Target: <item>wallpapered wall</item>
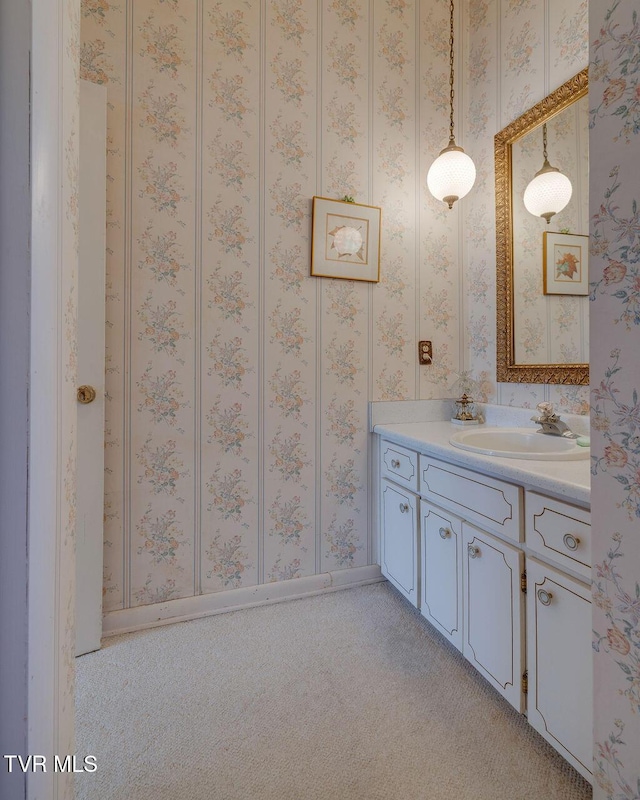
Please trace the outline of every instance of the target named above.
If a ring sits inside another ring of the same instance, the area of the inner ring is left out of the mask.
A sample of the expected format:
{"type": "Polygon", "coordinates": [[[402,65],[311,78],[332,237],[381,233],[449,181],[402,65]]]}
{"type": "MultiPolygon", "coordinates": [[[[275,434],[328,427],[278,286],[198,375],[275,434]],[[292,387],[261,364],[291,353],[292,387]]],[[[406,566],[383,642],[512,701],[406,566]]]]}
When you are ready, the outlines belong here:
{"type": "Polygon", "coordinates": [[[592,389],[591,435],[592,439],[592,494],[594,541],[593,555],[595,738],[594,798],[612,800],[640,798],[640,433],[638,352],[640,324],[640,225],[637,206],[640,201],[640,37],[637,3],[633,0],[592,0],[590,5],[591,51],[590,55],[591,171],[590,175],[592,279],[595,297],[592,307],[593,340],[591,347],[592,389]]]}
{"type": "MultiPolygon", "coordinates": [[[[532,407],[542,400],[549,400],[566,412],[586,414],[589,410],[588,387],[567,387],[529,384],[495,383],[495,256],[494,134],[586,66],[588,59],[588,0],[469,0],[465,15],[467,62],[466,66],[467,88],[465,100],[465,148],[475,160],[478,171],[476,186],[465,201],[464,214],[465,235],[468,242],[464,256],[464,283],[462,295],[466,325],[464,366],[472,371],[480,385],[485,399],[502,404],[532,407]]],[[[530,334],[533,339],[541,336],[541,321],[532,317],[530,334]]]]}
{"type": "Polygon", "coordinates": [[[83,0],[81,75],[108,87],[108,222],[105,609],[110,610],[371,563],[368,529],[367,400],[447,396],[460,362],[459,217],[426,195],[427,166],[446,141],[448,3],[338,0],[208,0],[83,0]],[[381,284],[375,285],[309,278],[311,198],[314,194],[338,198],[346,195],[383,208],[381,284]],[[433,339],[437,364],[418,371],[415,344],[420,337],[433,339]]]}
{"type": "Polygon", "coordinates": [[[567,410],[587,413],[587,389],[495,385],[493,138],[494,132],[586,64],[586,0],[546,4],[538,0],[474,0],[457,8],[460,43],[469,63],[457,72],[457,102],[468,119],[461,138],[478,165],[478,181],[467,204],[450,212],[425,191],[425,171],[447,138],[448,3],[351,0],[207,0],[83,0],[81,77],[107,85],[109,100],[105,605],[107,611],[370,563],[368,493],[367,400],[447,397],[460,368],[470,369],[481,382],[480,399],[524,405],[549,397],[567,410]],[[374,285],[309,278],[311,196],[345,196],[383,207],[381,284],[374,285]],[[418,368],[414,351],[419,337],[434,341],[435,365],[418,368]]]}
{"type": "MultiPolygon", "coordinates": [[[[62,193],[53,179],[48,189],[51,208],[58,207],[58,248],[57,260],[58,286],[56,315],[60,329],[58,336],[58,365],[57,374],[59,403],[57,421],[58,450],[57,525],[57,570],[55,592],[57,603],[54,640],[60,652],[56,653],[58,690],[55,702],[57,752],[70,753],[75,751],[75,614],[76,580],[75,546],[77,501],[76,494],[77,410],[76,398],[78,354],[77,342],[79,187],[79,84],[80,6],[78,0],[66,0],[58,6],[59,20],[58,80],[60,106],[56,111],[60,120],[58,134],[58,185],[62,177],[62,193]]],[[[60,799],[73,797],[73,775],[56,776],[54,791],[60,799]]],[[[34,639],[37,635],[31,627],[30,634],[34,639]]],[[[40,278],[32,272],[32,279],[40,278]]]]}

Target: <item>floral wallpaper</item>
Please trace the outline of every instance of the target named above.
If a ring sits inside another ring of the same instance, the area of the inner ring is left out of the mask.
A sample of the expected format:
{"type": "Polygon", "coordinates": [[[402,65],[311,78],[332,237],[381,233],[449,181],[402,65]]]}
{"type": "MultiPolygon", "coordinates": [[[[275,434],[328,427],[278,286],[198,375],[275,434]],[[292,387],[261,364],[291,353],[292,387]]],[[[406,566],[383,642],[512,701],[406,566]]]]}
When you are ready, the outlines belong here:
{"type": "MultiPolygon", "coordinates": [[[[34,103],[33,134],[38,147],[39,183],[34,189],[34,226],[46,218],[47,223],[34,239],[33,307],[42,323],[33,328],[33,347],[43,346],[52,368],[43,371],[36,360],[32,380],[32,391],[49,398],[51,410],[48,418],[34,401],[30,412],[39,415],[39,425],[53,426],[53,436],[31,450],[39,452],[39,468],[32,471],[31,492],[50,513],[36,523],[37,532],[30,532],[31,546],[35,549],[47,539],[44,551],[55,557],[55,575],[46,573],[53,563],[31,555],[30,578],[38,588],[29,592],[45,610],[30,613],[29,624],[36,665],[31,664],[29,672],[30,690],[40,701],[38,709],[30,700],[29,715],[35,710],[36,722],[29,717],[29,742],[49,756],[75,752],[74,706],[75,680],[76,519],[77,367],[78,230],[80,4],[75,0],[60,0],[50,12],[58,24],[53,36],[42,19],[32,32],[36,46],[48,39],[49,45],[41,48],[33,70],[34,88],[40,99],[44,91],[54,93],[58,103],[34,103]],[[43,287],[57,287],[57,291],[47,292],[43,287]]],[[[73,774],[56,775],[34,774],[31,791],[40,796],[71,800],[74,794],[73,774]]]]}
{"type": "Polygon", "coordinates": [[[552,398],[568,411],[587,413],[589,396],[583,387],[495,386],[493,133],[546,92],[545,71],[556,86],[586,63],[585,2],[564,0],[550,11],[554,24],[544,28],[541,2],[470,1],[456,10],[461,40],[457,76],[461,136],[478,165],[478,182],[469,200],[452,212],[428,194],[423,176],[447,139],[448,4],[444,1],[367,3],[362,0],[137,0],[82,0],[80,67],[82,77],[108,86],[107,371],[104,607],[108,611],[369,564],[371,559],[367,401],[448,397],[459,370],[470,369],[479,381],[482,399],[521,405],[552,398]],[[382,207],[381,282],[376,284],[309,278],[311,197],[344,197],[382,207]],[[416,341],[431,338],[435,355],[432,367],[417,367],[416,341]],[[500,53],[493,43],[500,18],[500,53]]]}
{"type": "MultiPolygon", "coordinates": [[[[463,145],[475,160],[477,171],[476,185],[464,202],[465,242],[462,255],[464,271],[461,299],[466,332],[460,367],[471,371],[479,386],[482,399],[500,404],[533,407],[542,400],[552,401],[563,412],[585,414],[589,412],[589,388],[531,384],[495,383],[495,265],[494,134],[586,66],[588,62],[588,0],[467,0],[464,17],[467,82],[464,96],[463,145]]],[[[542,308],[536,271],[530,267],[518,299],[526,333],[522,343],[530,357],[552,345],[546,329],[547,312],[556,319],[567,338],[557,346],[566,350],[566,359],[578,348],[568,332],[579,329],[587,333],[588,321],[585,314],[578,312],[572,298],[563,299],[552,309],[542,308]]],[[[532,246],[528,236],[520,244],[524,251],[532,246]]],[[[587,212],[580,208],[579,216],[584,219],[587,212]]]]}
{"type": "Polygon", "coordinates": [[[108,86],[107,372],[104,607],[108,611],[370,564],[373,560],[369,515],[367,401],[447,397],[460,360],[460,219],[428,196],[424,179],[429,163],[446,142],[447,4],[364,0],[82,0],[81,76],[108,86]],[[355,201],[382,207],[382,261],[379,285],[309,277],[311,197],[355,197],[355,201]],[[417,368],[416,341],[431,338],[438,358],[432,369],[417,368]]]}
{"type": "Polygon", "coordinates": [[[592,500],[595,537],[593,587],[594,617],[595,748],[594,797],[603,800],[631,800],[640,796],[640,543],[638,523],[640,516],[640,436],[638,351],[640,292],[638,265],[640,261],[640,225],[638,218],[640,171],[640,37],[637,4],[631,0],[592,0],[590,7],[591,47],[590,55],[591,195],[591,274],[593,342],[591,348],[592,382],[592,500]]]}
{"type": "MultiPolygon", "coordinates": [[[[58,311],[61,329],[59,352],[59,395],[65,400],[60,404],[58,470],[61,477],[58,489],[59,527],[59,541],[57,585],[58,602],[56,626],[56,639],[59,650],[57,712],[58,718],[57,743],[58,753],[73,753],[75,748],[74,710],[75,706],[75,610],[76,464],[77,428],[77,351],[78,238],[79,106],[80,0],[66,0],[60,7],[60,48],[59,52],[61,111],[58,134],[63,145],[60,149],[60,171],[63,176],[61,196],[55,186],[51,187],[62,200],[59,216],[59,235],[60,247],[57,265],[61,290],[58,311]]],[[[73,776],[64,775],[57,782],[58,797],[73,798],[73,776]]]]}

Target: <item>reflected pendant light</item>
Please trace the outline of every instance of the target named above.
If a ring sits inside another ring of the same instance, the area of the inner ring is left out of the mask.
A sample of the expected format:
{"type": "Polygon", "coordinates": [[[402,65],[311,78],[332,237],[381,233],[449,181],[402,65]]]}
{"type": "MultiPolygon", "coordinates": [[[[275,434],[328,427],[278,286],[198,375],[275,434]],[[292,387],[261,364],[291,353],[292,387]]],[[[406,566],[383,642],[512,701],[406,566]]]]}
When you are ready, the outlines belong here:
{"type": "Polygon", "coordinates": [[[430,192],[436,199],[444,201],[451,210],[455,201],[465,196],[471,189],[475,181],[476,171],[474,163],[461,147],[456,145],[454,134],[454,5],[452,0],[450,4],[450,81],[450,136],[448,146],[442,150],[429,169],[427,177],[427,184],[430,192]]]}
{"type": "Polygon", "coordinates": [[[543,126],[543,165],[525,189],[523,200],[526,208],[532,215],[542,217],[549,224],[551,217],[566,207],[572,197],[572,186],[570,180],[557,168],[550,165],[547,154],[547,127],[546,122],[543,126]]]}

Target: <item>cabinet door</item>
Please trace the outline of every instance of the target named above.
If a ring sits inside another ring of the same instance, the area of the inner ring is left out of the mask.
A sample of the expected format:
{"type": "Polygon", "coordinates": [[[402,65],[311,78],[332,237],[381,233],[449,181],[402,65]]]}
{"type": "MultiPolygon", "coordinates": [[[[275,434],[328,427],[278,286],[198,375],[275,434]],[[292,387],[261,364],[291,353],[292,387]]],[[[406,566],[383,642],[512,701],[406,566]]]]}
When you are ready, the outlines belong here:
{"type": "Polygon", "coordinates": [[[523,673],[524,637],[523,622],[524,604],[522,600],[521,581],[523,553],[506,542],[463,522],[463,610],[465,621],[463,654],[518,711],[523,711],[522,677],[523,673]]]}
{"type": "Polygon", "coordinates": [[[418,552],[417,497],[411,493],[406,491],[383,479],[381,497],[381,572],[415,606],[419,608],[418,569],[418,552]]]}
{"type": "Polygon", "coordinates": [[[422,567],[422,594],[421,613],[447,638],[462,652],[462,523],[456,516],[421,501],[422,567]]]}
{"type": "Polygon", "coordinates": [[[556,570],[533,559],[527,559],[527,631],[529,692],[528,703],[528,718],[531,725],[546,739],[587,779],[591,779],[592,745],[592,693],[591,606],[589,587],[564,575],[556,570]]]}

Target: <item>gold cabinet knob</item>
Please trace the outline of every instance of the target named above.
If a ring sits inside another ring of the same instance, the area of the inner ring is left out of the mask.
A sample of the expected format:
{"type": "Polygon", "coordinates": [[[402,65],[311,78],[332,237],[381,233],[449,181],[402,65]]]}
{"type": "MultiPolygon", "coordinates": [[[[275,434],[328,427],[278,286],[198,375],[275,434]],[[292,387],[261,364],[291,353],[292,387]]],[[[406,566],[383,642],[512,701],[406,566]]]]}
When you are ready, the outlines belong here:
{"type": "Polygon", "coordinates": [[[96,390],[92,386],[88,385],[83,385],[77,388],[77,400],[82,404],[88,404],[94,401],[96,397],[96,390]]]}

